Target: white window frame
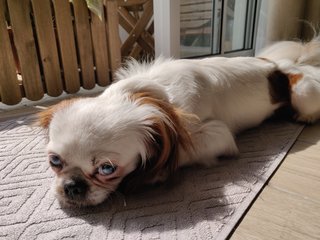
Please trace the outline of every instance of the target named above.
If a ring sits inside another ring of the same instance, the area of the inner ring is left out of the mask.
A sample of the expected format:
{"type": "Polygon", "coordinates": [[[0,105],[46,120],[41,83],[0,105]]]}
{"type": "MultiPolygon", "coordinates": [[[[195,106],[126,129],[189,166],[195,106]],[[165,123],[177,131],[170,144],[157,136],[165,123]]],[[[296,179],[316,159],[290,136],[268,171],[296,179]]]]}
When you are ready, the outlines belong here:
{"type": "Polygon", "coordinates": [[[162,56],[169,57],[180,58],[180,0],[153,0],[154,12],[154,23],[155,53],[156,57],[162,56]]]}
{"type": "MultiPolygon", "coordinates": [[[[180,58],[180,0],[153,0],[154,6],[154,17],[155,31],[154,35],[155,41],[155,56],[157,57],[162,56],[167,57],[180,58]]],[[[225,56],[229,57],[238,56],[254,56],[255,52],[255,47],[256,41],[259,11],[261,3],[261,0],[257,0],[257,10],[255,14],[255,19],[253,36],[252,49],[236,51],[232,52],[225,53],[223,46],[224,44],[221,44],[221,54],[217,54],[212,56],[225,56]]],[[[226,29],[226,9],[227,0],[223,0],[223,12],[221,42],[223,43],[226,29]]]]}

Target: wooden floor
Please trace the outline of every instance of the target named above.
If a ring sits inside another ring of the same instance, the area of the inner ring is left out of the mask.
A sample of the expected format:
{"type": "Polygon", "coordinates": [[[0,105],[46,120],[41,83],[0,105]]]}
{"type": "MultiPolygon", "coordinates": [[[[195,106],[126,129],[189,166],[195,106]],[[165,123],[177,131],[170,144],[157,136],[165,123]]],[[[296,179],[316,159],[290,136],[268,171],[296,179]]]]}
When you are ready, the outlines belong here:
{"type": "Polygon", "coordinates": [[[320,239],[320,122],[315,125],[306,127],[301,134],[282,164],[263,191],[258,197],[233,234],[231,239],[235,240],[280,239],[295,240],[320,239]]]}

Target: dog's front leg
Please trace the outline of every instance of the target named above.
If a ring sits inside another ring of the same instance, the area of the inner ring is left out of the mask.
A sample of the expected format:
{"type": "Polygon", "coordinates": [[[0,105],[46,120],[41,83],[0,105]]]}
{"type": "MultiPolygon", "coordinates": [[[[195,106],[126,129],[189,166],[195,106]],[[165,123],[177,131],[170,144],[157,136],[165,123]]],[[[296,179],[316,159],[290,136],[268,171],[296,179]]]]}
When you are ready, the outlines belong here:
{"type": "Polygon", "coordinates": [[[196,131],[192,132],[191,136],[193,143],[194,149],[188,152],[184,151],[181,152],[179,160],[179,166],[185,166],[193,164],[215,165],[218,156],[233,156],[238,155],[239,151],[236,145],[233,135],[227,126],[222,121],[216,120],[210,120],[196,126],[196,131]]]}

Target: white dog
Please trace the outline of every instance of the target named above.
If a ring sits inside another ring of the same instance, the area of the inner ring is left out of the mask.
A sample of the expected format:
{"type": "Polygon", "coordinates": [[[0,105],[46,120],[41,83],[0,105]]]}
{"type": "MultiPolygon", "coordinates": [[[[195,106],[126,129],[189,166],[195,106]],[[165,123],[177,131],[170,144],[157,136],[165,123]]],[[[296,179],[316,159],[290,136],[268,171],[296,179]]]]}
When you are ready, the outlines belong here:
{"type": "Polygon", "coordinates": [[[258,125],[280,108],[287,107],[294,109],[296,119],[307,122],[313,122],[320,118],[320,38],[306,44],[289,42],[284,42],[274,45],[261,54],[259,58],[249,57],[226,58],[216,57],[197,60],[181,60],[157,59],[152,64],[130,61],[127,66],[119,70],[116,76],[117,80],[98,97],[66,100],[46,110],[39,114],[39,123],[43,128],[48,129],[49,141],[47,148],[50,164],[56,173],[56,186],[59,199],[65,204],[81,206],[101,204],[123,181],[134,187],[140,184],[148,184],[166,180],[170,176],[180,167],[197,163],[212,165],[217,157],[225,155],[236,155],[238,150],[234,137],[239,131],[258,125]]]}

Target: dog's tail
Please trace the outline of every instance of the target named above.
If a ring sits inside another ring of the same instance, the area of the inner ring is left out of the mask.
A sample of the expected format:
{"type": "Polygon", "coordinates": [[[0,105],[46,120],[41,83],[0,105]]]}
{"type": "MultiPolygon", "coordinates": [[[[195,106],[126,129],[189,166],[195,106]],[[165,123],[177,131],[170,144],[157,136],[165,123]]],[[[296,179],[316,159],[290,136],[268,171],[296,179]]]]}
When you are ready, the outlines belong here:
{"type": "Polygon", "coordinates": [[[310,40],[312,41],[306,43],[285,41],[277,43],[265,49],[258,57],[266,59],[275,63],[280,71],[287,75],[288,81],[288,89],[290,96],[290,105],[296,113],[296,120],[304,122],[314,122],[320,119],[320,35],[310,40]]]}
{"type": "Polygon", "coordinates": [[[291,62],[292,65],[307,65],[311,66],[320,67],[320,34],[314,38],[310,41],[305,43],[302,42],[286,41],[279,42],[274,44],[269,47],[265,48],[262,52],[257,55],[257,57],[268,59],[277,63],[281,63],[282,62],[287,61],[287,63],[291,62]]]}

